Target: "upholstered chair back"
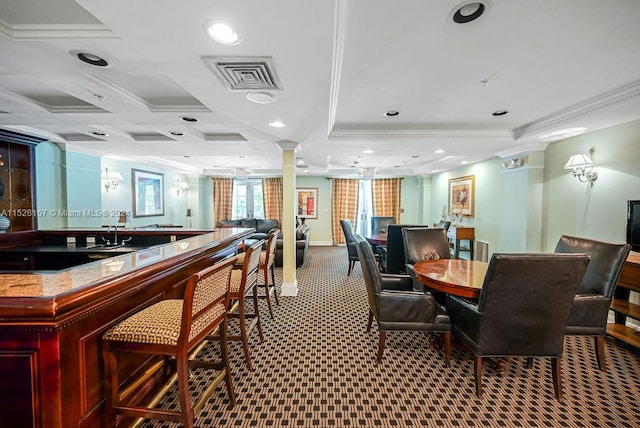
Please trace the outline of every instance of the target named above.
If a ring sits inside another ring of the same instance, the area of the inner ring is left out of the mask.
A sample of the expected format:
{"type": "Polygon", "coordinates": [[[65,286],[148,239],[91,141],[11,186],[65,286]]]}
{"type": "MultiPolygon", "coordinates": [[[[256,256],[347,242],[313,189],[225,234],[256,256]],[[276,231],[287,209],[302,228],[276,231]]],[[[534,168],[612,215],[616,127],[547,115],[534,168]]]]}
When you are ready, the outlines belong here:
{"type": "Polygon", "coordinates": [[[402,229],[405,258],[405,263],[411,265],[421,261],[443,259],[451,258],[450,254],[449,245],[445,229],[421,227],[419,228],[404,228],[402,229]]]}

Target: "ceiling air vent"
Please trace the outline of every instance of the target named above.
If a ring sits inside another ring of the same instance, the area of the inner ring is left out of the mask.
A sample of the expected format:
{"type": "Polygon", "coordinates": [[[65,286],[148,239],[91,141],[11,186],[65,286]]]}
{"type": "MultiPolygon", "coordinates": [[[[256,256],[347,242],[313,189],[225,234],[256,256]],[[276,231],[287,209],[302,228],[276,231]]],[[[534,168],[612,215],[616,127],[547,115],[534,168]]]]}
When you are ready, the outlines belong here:
{"type": "Polygon", "coordinates": [[[202,57],[204,62],[230,91],[265,90],[282,90],[281,84],[271,57],[202,57]]]}

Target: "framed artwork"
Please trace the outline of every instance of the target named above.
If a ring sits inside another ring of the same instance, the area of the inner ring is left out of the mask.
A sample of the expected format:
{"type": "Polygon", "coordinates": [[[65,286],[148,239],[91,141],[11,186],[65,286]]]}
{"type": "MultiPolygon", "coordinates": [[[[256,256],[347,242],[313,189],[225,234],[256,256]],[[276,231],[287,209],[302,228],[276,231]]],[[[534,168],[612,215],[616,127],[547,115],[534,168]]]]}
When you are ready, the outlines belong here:
{"type": "Polygon", "coordinates": [[[140,170],[132,169],[133,185],[133,217],[161,216],[164,215],[164,202],[163,198],[164,192],[163,174],[140,170]]]}
{"type": "Polygon", "coordinates": [[[474,217],[474,201],[475,195],[474,176],[470,175],[449,180],[449,210],[450,214],[467,217],[474,217]]]}
{"type": "Polygon", "coordinates": [[[318,188],[297,188],[296,191],[296,199],[298,208],[297,213],[298,218],[302,218],[303,219],[307,218],[316,219],[318,218],[317,201],[318,188]]]}

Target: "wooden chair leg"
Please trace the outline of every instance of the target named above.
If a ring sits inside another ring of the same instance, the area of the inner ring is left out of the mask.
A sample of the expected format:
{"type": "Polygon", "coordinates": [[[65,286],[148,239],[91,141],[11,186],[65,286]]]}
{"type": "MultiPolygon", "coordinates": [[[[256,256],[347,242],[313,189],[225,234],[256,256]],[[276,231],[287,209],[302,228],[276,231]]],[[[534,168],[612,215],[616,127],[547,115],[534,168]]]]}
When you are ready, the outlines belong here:
{"type": "Polygon", "coordinates": [[[194,416],[189,393],[189,362],[186,350],[182,354],[177,356],[176,360],[177,378],[179,393],[180,408],[182,423],[185,428],[193,428],[193,422],[194,416]]]}
{"type": "Polygon", "coordinates": [[[385,346],[386,340],[386,331],[381,331],[379,335],[379,340],[377,357],[376,358],[376,362],[378,365],[381,361],[385,346]]]}
{"type": "Polygon", "coordinates": [[[526,363],[525,367],[528,369],[532,369],[534,365],[534,358],[532,357],[527,357],[526,359],[526,363]]]}
{"type": "Polygon", "coordinates": [[[236,402],[236,397],[233,385],[231,373],[230,360],[229,355],[227,333],[228,323],[226,315],[220,327],[220,343],[221,359],[223,366],[223,370],[226,370],[225,381],[226,387],[231,406],[235,406],[236,402]]]}
{"type": "Polygon", "coordinates": [[[348,275],[349,277],[355,264],[355,262],[354,260],[350,260],[349,263],[348,271],[348,275]]]}
{"type": "Polygon", "coordinates": [[[482,357],[478,356],[475,356],[474,365],[475,388],[477,397],[480,398],[482,395],[482,357]]]}
{"type": "Polygon", "coordinates": [[[446,363],[446,367],[450,367],[451,344],[451,332],[444,332],[446,333],[441,333],[441,337],[443,344],[445,356],[446,363]]]}
{"type": "Polygon", "coordinates": [[[370,307],[369,309],[368,322],[366,331],[369,332],[371,328],[373,320],[373,313],[370,307]]]}
{"type": "Polygon", "coordinates": [[[273,264],[270,269],[271,273],[271,279],[273,286],[274,294],[277,306],[278,304],[279,306],[279,300],[277,291],[276,286],[274,269],[273,264]]]}
{"type": "Polygon", "coordinates": [[[601,371],[606,372],[605,351],[605,336],[598,336],[594,338],[594,345],[598,366],[601,371]]]}
{"type": "Polygon", "coordinates": [[[115,356],[108,348],[108,344],[103,342],[103,356],[105,367],[105,376],[104,381],[106,409],[106,418],[107,426],[115,426],[115,419],[114,410],[115,406],[119,405],[118,381],[117,366],[117,361],[115,356]]]}
{"type": "Polygon", "coordinates": [[[562,390],[561,367],[561,358],[551,358],[550,363],[551,364],[552,378],[554,389],[555,396],[558,401],[562,401],[562,390]]]}
{"type": "Polygon", "coordinates": [[[262,328],[261,319],[259,313],[259,303],[258,290],[256,286],[254,286],[253,289],[253,297],[254,311],[254,315],[257,319],[257,324],[259,335],[261,342],[264,342],[264,336],[262,328]]]}
{"type": "Polygon", "coordinates": [[[250,371],[253,370],[252,364],[249,351],[248,338],[248,334],[246,321],[244,299],[243,297],[239,302],[238,309],[238,313],[240,333],[244,353],[247,366],[250,371]]]}
{"type": "Polygon", "coordinates": [[[264,287],[265,297],[270,315],[271,319],[274,319],[273,314],[271,302],[271,289],[269,283],[269,274],[268,269],[267,271],[265,267],[264,276],[264,287]]]}

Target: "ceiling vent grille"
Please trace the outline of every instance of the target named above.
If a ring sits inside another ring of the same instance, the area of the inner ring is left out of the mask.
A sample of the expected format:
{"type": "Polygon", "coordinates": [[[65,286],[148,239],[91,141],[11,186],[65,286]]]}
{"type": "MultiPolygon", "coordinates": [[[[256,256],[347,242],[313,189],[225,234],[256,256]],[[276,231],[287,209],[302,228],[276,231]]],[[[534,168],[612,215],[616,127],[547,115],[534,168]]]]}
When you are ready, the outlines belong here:
{"type": "Polygon", "coordinates": [[[265,90],[282,90],[281,84],[271,57],[202,57],[204,62],[230,91],[265,90]]]}

